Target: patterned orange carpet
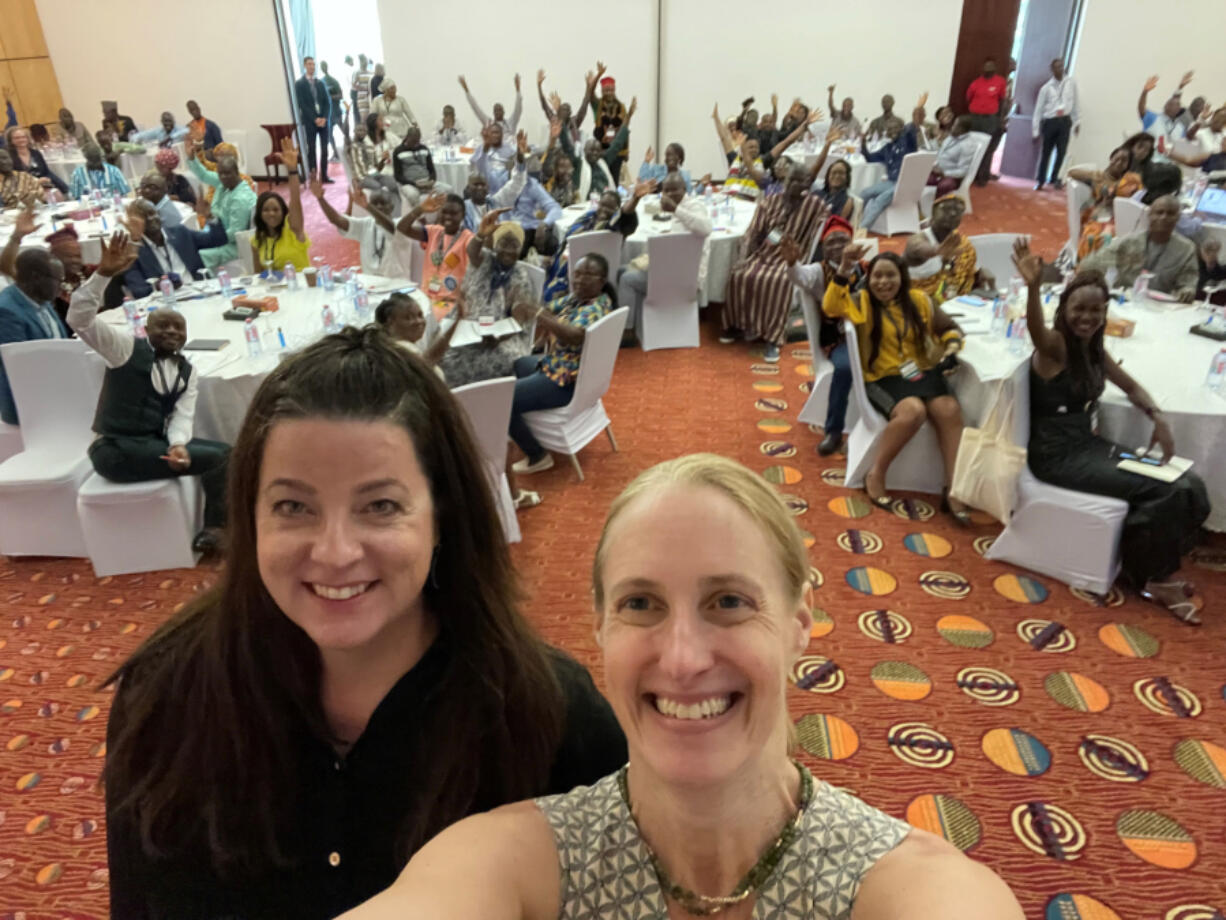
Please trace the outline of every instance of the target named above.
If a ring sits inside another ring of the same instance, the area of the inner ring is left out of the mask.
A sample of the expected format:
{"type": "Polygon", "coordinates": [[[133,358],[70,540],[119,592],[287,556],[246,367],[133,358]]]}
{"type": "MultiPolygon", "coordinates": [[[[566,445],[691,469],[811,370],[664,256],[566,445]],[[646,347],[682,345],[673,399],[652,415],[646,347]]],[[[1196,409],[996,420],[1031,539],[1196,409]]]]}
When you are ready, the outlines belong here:
{"type": "MultiPolygon", "coordinates": [[[[651,353],[622,350],[608,404],[622,452],[600,439],[581,454],[588,480],[577,484],[565,463],[536,478],[545,503],[520,515],[526,539],[513,552],[533,596],[527,613],[546,636],[600,672],[591,629],[588,571],[597,534],[610,499],[640,470],[657,461],[701,448],[727,454],[763,472],[785,492],[811,542],[818,611],[814,637],[789,699],[810,766],[821,777],[951,840],[1002,874],[1033,920],[1210,920],[1226,910],[1226,625],[1221,614],[1226,555],[1216,543],[1189,570],[1207,601],[1202,628],[1185,628],[1156,608],[1114,592],[1104,607],[1057,584],[980,558],[998,528],[987,524],[960,531],[932,508],[932,496],[911,496],[891,514],[841,487],[842,459],[817,457],[818,434],[795,422],[809,374],[805,346],[788,346],[778,367],[762,364],[749,345],[718,346],[707,322],[700,350],[651,353]]],[[[109,698],[96,684],[215,572],[208,568],[97,580],[85,560],[0,560],[0,920],[99,920],[108,914],[105,830],[99,779],[109,698]]],[[[1048,255],[1063,242],[1063,196],[1035,195],[1018,183],[975,192],[976,214],[966,220],[967,232],[1031,232],[1048,255]]],[[[313,203],[308,210],[315,246],[333,247],[313,203]]],[[[329,197],[343,207],[343,191],[334,186],[329,197]]]]}

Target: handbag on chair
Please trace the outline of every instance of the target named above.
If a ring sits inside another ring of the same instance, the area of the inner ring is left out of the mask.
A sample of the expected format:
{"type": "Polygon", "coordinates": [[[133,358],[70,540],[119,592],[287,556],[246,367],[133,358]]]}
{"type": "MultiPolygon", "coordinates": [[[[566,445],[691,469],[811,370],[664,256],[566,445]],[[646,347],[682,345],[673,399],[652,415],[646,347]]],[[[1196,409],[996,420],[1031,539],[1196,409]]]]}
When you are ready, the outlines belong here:
{"type": "Polygon", "coordinates": [[[963,429],[957,455],[950,493],[953,498],[991,515],[1002,523],[1008,523],[1016,503],[1018,478],[1027,461],[1027,451],[1012,440],[1014,404],[1006,379],[998,383],[993,404],[980,428],[967,427],[963,429]]]}

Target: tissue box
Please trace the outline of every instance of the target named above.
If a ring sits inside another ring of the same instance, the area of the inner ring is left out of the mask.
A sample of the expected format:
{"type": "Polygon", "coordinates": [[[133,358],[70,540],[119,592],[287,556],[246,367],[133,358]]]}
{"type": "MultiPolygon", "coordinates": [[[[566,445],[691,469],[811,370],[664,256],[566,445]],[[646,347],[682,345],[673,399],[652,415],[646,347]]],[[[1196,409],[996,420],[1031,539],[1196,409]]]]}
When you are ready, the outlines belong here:
{"type": "Polygon", "coordinates": [[[1135,321],[1109,315],[1104,330],[1104,335],[1126,338],[1132,336],[1135,330],[1136,325],[1135,321]]]}
{"type": "Polygon", "coordinates": [[[232,306],[237,307],[248,307],[256,309],[262,312],[276,312],[279,308],[279,304],[277,298],[272,296],[268,296],[261,298],[255,298],[240,295],[233,298],[232,302],[232,306]]]}

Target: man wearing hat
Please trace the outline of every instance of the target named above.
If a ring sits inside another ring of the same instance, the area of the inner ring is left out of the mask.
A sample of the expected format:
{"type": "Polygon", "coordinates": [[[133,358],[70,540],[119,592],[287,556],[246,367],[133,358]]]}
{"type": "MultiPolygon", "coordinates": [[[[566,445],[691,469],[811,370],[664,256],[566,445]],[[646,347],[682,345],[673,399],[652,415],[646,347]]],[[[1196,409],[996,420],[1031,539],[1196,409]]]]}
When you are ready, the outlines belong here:
{"type": "MultiPolygon", "coordinates": [[[[77,232],[69,225],[46,236],[44,241],[52,257],[58,260],[63,271],[59,286],[52,303],[52,307],[62,320],[65,316],[70,296],[92,271],[94,267],[84,265],[77,232]]],[[[11,278],[16,278],[16,261],[23,239],[36,229],[34,214],[28,211],[19,212],[9,241],[0,255],[0,273],[11,278]]],[[[121,301],[123,292],[118,291],[114,293],[121,301]]],[[[114,305],[108,295],[108,306],[114,305]]]]}
{"type": "MultiPolygon", "coordinates": [[[[611,146],[621,126],[627,119],[627,108],[617,99],[615,79],[610,76],[604,76],[599,81],[599,99],[593,98],[592,103],[595,125],[594,136],[605,150],[611,146]]],[[[618,155],[620,161],[624,162],[628,154],[628,150],[624,149],[618,155]]]]}
{"type": "MultiPolygon", "coordinates": [[[[781,256],[789,265],[788,276],[792,283],[813,298],[819,313],[820,324],[818,345],[834,367],[822,440],[817,448],[820,456],[829,456],[841,447],[852,380],[849,354],[841,322],[822,313],[821,308],[827,286],[838,271],[843,253],[853,236],[853,228],[847,220],[837,215],[829,218],[820,233],[820,256],[817,262],[806,265],[799,264],[802,255],[800,245],[789,237],[780,242],[781,256]]],[[[850,291],[858,291],[863,282],[866,266],[862,261],[855,266],[849,282],[850,291]]]]}
{"type": "Polygon", "coordinates": [[[193,187],[184,175],[175,171],[181,163],[179,155],[174,148],[162,148],[156,154],[154,160],[156,170],[161,176],[165,182],[167,195],[172,201],[180,201],[190,205],[195,205],[196,197],[193,187]]]}
{"type": "Polygon", "coordinates": [[[978,286],[995,293],[995,279],[990,272],[978,270],[976,250],[968,238],[957,231],[966,209],[964,199],[958,194],[952,193],[940,197],[934,202],[931,221],[928,228],[914,235],[908,240],[904,253],[908,265],[913,288],[924,291],[938,304],[969,293],[978,286]]]}
{"type": "Polygon", "coordinates": [[[388,132],[400,138],[407,136],[410,127],[418,123],[406,99],[399,95],[396,81],[386,77],[381,84],[382,94],[374,99],[371,105],[371,111],[383,117],[386,121],[386,127],[388,132]]]}

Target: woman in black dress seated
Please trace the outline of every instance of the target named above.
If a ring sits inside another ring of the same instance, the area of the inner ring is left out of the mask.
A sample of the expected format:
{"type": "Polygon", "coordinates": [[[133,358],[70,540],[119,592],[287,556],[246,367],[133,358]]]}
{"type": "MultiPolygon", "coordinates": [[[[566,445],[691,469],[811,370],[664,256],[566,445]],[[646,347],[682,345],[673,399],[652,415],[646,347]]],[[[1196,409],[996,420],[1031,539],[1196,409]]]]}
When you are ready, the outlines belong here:
{"type": "Polygon", "coordinates": [[[1131,506],[1124,522],[1120,551],[1123,573],[1143,598],[1166,607],[1177,618],[1189,624],[1200,624],[1190,585],[1176,578],[1183,555],[1194,546],[1211,508],[1203,482],[1190,470],[1170,484],[1118,468],[1120,447],[1095,435],[1092,416],[1108,379],[1155,423],[1151,444],[1161,445],[1164,462],[1176,453],[1172,433],[1152,397],[1105,352],[1103,342],[1109,290],[1103,274],[1089,270],[1078,274],[1062,293],[1051,330],[1046,326],[1040,301],[1042,258],[1031,253],[1025,239],[1015,242],[1014,263],[1029,289],[1026,321],[1035,347],[1030,374],[1031,418],[1028,463],[1036,478],[1060,487],[1125,499],[1131,506]]]}

